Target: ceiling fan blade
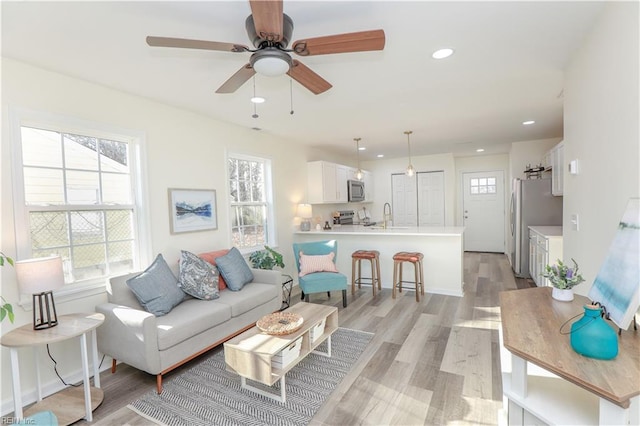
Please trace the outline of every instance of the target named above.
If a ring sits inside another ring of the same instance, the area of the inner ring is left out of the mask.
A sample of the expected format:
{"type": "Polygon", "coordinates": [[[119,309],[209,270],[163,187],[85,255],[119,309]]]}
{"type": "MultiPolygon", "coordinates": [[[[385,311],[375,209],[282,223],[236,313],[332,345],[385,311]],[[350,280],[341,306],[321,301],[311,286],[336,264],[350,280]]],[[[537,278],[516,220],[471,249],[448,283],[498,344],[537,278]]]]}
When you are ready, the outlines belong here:
{"type": "Polygon", "coordinates": [[[325,54],[344,53],[366,51],[382,50],[385,45],[385,34],[383,29],[378,30],[373,30],[312,38],[295,41],[293,47],[294,52],[302,56],[321,55],[325,54]]]}
{"type": "Polygon", "coordinates": [[[216,93],[233,93],[238,89],[248,80],[255,75],[255,71],[248,62],[235,73],[221,86],[216,90],[216,93]]]}
{"type": "Polygon", "coordinates": [[[295,80],[313,93],[317,95],[330,89],[332,85],[306,66],[297,60],[293,60],[293,64],[287,74],[295,80]]]}
{"type": "Polygon", "coordinates": [[[186,48],[208,50],[234,52],[243,52],[249,50],[247,46],[231,43],[199,40],[176,38],[151,36],[147,36],[146,41],[148,45],[156,47],[167,47],[186,48]]]}
{"type": "Polygon", "coordinates": [[[282,38],[283,30],[283,0],[250,0],[250,5],[252,13],[256,32],[258,36],[265,40],[277,42],[282,38]]]}

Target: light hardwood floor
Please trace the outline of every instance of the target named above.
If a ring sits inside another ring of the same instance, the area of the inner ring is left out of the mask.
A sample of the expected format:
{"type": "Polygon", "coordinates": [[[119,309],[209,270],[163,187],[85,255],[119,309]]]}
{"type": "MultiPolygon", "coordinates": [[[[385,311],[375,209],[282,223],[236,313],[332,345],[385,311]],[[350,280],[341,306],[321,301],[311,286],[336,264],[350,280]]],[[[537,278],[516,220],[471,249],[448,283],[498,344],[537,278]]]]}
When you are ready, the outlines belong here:
{"type": "MultiPolygon", "coordinates": [[[[416,303],[413,291],[405,291],[394,300],[389,289],[385,289],[373,299],[370,287],[364,287],[349,299],[348,308],[343,308],[340,294],[335,292],[329,300],[326,294],[312,294],[311,302],[338,306],[340,326],[375,333],[374,337],[354,368],[345,378],[314,417],[311,425],[382,425],[497,424],[502,401],[498,333],[500,322],[498,292],[530,286],[531,281],[515,279],[505,256],[501,254],[464,253],[465,294],[463,298],[429,294],[416,303]]],[[[155,388],[155,377],[120,364],[116,375],[106,372],[101,375],[104,401],[94,413],[94,425],[146,425],[151,423],[126,408],[127,404],[155,388]]],[[[166,380],[180,373],[179,369],[167,375],[166,380]]],[[[298,293],[292,296],[293,303],[300,300],[298,293]]],[[[82,420],[76,424],[89,424],[82,420]]]]}

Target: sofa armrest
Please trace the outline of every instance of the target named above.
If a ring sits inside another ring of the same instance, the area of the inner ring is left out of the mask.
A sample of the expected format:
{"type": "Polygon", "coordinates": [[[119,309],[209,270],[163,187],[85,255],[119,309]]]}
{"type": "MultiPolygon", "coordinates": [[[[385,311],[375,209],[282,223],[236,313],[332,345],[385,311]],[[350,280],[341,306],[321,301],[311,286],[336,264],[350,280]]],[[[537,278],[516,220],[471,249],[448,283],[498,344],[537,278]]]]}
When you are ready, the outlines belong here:
{"type": "Polygon", "coordinates": [[[281,271],[259,269],[251,268],[251,272],[253,273],[254,278],[252,282],[270,284],[281,286],[282,284],[282,275],[281,271]]]}
{"type": "Polygon", "coordinates": [[[96,306],[96,312],[101,313],[105,316],[105,321],[97,330],[98,349],[102,353],[151,374],[160,374],[160,362],[158,342],[156,317],[151,313],[126,306],[109,303],[105,303],[96,306]]]}

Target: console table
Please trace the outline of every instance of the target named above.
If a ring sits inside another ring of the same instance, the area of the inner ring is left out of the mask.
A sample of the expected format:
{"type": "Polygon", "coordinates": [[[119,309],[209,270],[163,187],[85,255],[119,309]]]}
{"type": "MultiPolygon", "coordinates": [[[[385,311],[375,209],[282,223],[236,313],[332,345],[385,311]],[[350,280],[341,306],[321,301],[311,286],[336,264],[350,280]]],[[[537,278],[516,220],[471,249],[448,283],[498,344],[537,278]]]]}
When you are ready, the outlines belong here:
{"type": "MultiPolygon", "coordinates": [[[[551,298],[551,287],[544,287],[500,292],[500,300],[502,325],[500,333],[503,393],[508,402],[508,412],[509,424],[530,424],[541,420],[548,424],[614,424],[618,425],[639,424],[640,416],[640,335],[631,328],[619,337],[619,354],[614,360],[599,360],[582,356],[574,351],[570,344],[570,336],[561,334],[560,327],[570,318],[578,314],[582,315],[584,305],[590,303],[587,298],[577,295],[572,302],[560,302],[551,298]]],[[[563,331],[571,329],[568,323],[563,331]]]]}
{"type": "Polygon", "coordinates": [[[12,371],[14,406],[14,416],[19,419],[23,418],[22,398],[19,371],[18,349],[22,347],[32,347],[34,351],[35,369],[37,384],[37,403],[30,407],[24,414],[31,415],[39,411],[49,410],[55,412],[60,425],[70,424],[84,417],[87,421],[92,422],[92,411],[103,401],[103,392],[100,388],[100,380],[97,357],[97,343],[95,329],[104,322],[104,315],[97,313],[78,313],[58,317],[58,326],[41,330],[34,330],[31,323],[13,330],[0,338],[0,345],[10,348],[12,371]],[[40,381],[40,371],[37,353],[39,347],[52,343],[62,342],[80,336],[80,345],[83,374],[83,388],[69,387],[48,397],[43,399],[40,381]],[[90,387],[90,376],[87,346],[87,337],[90,333],[93,359],[94,387],[90,387]]]}

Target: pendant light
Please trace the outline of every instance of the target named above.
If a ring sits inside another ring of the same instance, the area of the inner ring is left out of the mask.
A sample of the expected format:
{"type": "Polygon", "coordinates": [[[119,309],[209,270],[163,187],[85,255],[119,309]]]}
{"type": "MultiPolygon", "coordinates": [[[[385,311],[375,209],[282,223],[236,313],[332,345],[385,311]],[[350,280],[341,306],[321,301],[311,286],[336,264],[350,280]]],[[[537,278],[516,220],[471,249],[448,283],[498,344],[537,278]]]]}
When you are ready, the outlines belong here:
{"type": "Polygon", "coordinates": [[[405,172],[406,176],[410,177],[414,176],[415,172],[414,168],[411,162],[411,153],[410,140],[410,136],[412,133],[412,131],[404,131],[404,132],[407,136],[408,151],[409,159],[409,164],[405,172]]]}
{"type": "Polygon", "coordinates": [[[362,138],[354,138],[354,141],[356,141],[357,164],[357,170],[355,174],[356,179],[361,181],[363,177],[363,173],[360,167],[359,154],[359,142],[362,138]]]}

